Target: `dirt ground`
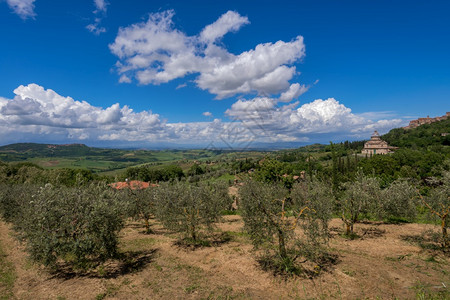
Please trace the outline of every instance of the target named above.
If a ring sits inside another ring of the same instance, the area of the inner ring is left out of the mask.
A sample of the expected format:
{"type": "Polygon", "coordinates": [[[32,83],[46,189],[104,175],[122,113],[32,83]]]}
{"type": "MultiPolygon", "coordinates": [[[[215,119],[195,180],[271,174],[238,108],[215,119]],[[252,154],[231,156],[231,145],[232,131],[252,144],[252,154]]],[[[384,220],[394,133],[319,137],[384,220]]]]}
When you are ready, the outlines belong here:
{"type": "Polygon", "coordinates": [[[173,245],[179,236],[166,231],[157,224],[153,224],[154,234],[144,235],[141,224],[130,222],[121,233],[121,251],[129,254],[131,263],[124,267],[112,262],[93,273],[81,275],[61,274],[51,274],[46,270],[30,262],[22,246],[14,239],[12,230],[4,222],[0,222],[0,242],[8,260],[15,266],[16,279],[13,289],[14,299],[317,299],[371,299],[375,298],[390,299],[425,299],[431,296],[444,298],[449,296],[448,287],[450,283],[450,258],[439,252],[422,249],[412,242],[405,241],[402,236],[418,236],[426,229],[436,228],[432,225],[416,224],[390,225],[373,223],[355,225],[355,231],[360,235],[360,239],[350,240],[342,237],[342,221],[335,219],[331,221],[332,235],[329,248],[338,256],[338,262],[328,271],[313,279],[299,277],[287,278],[276,276],[262,270],[256,261],[249,239],[242,231],[243,223],[239,216],[225,216],[223,222],[219,224],[220,229],[229,233],[232,238],[229,242],[211,247],[188,249],[173,245]]]}

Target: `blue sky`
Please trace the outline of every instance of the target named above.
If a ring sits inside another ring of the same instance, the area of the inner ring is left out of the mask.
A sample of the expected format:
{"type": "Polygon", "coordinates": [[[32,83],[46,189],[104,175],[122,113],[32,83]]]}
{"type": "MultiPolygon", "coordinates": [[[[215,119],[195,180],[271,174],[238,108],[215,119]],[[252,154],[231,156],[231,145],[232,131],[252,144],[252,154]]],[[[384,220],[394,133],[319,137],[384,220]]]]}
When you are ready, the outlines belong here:
{"type": "Polygon", "coordinates": [[[155,1],[72,0],[62,1],[38,0],[2,0],[0,6],[0,144],[19,142],[68,143],[79,142],[94,146],[125,147],[214,147],[241,148],[254,146],[279,147],[321,142],[364,139],[375,129],[381,132],[407,124],[409,120],[417,117],[442,115],[449,110],[450,88],[450,1],[155,1]]]}

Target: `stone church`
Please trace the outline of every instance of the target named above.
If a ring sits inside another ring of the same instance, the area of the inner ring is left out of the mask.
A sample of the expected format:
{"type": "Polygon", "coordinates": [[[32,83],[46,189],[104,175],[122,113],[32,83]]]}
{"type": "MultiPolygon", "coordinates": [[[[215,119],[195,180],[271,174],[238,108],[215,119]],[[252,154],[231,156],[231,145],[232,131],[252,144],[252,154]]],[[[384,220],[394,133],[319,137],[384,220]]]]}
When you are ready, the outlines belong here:
{"type": "Polygon", "coordinates": [[[362,154],[370,155],[369,156],[377,154],[385,154],[392,153],[394,149],[397,149],[397,147],[393,147],[389,146],[387,142],[382,140],[381,139],[379,134],[376,130],[372,135],[370,140],[365,143],[362,152],[362,154]]]}

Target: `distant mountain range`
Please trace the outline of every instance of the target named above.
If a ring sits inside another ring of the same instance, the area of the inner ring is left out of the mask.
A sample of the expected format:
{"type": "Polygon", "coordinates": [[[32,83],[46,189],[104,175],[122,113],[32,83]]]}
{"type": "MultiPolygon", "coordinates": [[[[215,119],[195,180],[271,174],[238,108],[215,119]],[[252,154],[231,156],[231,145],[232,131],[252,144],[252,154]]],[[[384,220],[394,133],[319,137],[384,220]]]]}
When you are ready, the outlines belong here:
{"type": "MultiPolygon", "coordinates": [[[[0,160],[7,162],[30,161],[37,163],[43,166],[60,167],[77,167],[94,169],[98,171],[104,171],[123,168],[132,165],[147,163],[159,164],[174,161],[205,159],[212,159],[220,155],[227,155],[227,153],[239,153],[243,151],[250,151],[250,149],[231,150],[221,149],[191,149],[179,150],[175,149],[161,150],[112,149],[90,147],[83,144],[61,144],[17,143],[0,147],[0,160]]],[[[450,118],[440,117],[439,121],[428,122],[412,128],[395,128],[381,138],[391,145],[402,148],[422,148],[432,146],[450,146],[450,118]]],[[[303,152],[323,150],[325,146],[319,144],[296,147],[292,144],[287,143],[278,146],[288,149],[295,148],[303,152]]],[[[258,145],[252,145],[255,151],[267,152],[262,146],[258,151],[258,145]]]]}

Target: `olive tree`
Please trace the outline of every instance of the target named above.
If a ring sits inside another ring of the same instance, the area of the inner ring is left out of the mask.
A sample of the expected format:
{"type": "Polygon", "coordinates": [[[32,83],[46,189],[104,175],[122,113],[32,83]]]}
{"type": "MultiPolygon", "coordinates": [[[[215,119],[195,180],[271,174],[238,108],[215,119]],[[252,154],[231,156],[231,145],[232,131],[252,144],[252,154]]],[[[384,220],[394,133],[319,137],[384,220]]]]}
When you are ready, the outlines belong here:
{"type": "Polygon", "coordinates": [[[145,225],[145,233],[151,233],[150,222],[151,217],[155,215],[155,208],[156,191],[157,187],[151,187],[141,189],[137,188],[133,189],[131,187],[122,192],[127,197],[128,203],[128,211],[129,215],[136,220],[143,220],[145,225]]]}
{"type": "Polygon", "coordinates": [[[239,191],[245,227],[251,238],[255,248],[265,250],[264,256],[270,258],[272,266],[278,271],[295,273],[298,269],[296,262],[297,258],[302,257],[317,262],[317,251],[311,251],[311,246],[316,247],[322,240],[314,235],[327,231],[327,225],[323,226],[322,219],[326,223],[330,213],[326,204],[314,203],[313,197],[309,198],[314,192],[307,186],[295,185],[291,197],[288,190],[283,185],[275,183],[264,183],[251,180],[247,180],[239,191]],[[300,226],[303,231],[303,235],[297,234],[296,229],[300,226]],[[323,211],[327,211],[326,216],[318,217],[323,211]],[[314,207],[318,208],[317,212],[314,207]]]}
{"type": "Polygon", "coordinates": [[[113,257],[117,254],[118,232],[123,228],[124,220],[123,208],[121,207],[117,192],[105,184],[93,184],[71,188],[63,187],[56,187],[50,184],[46,184],[28,198],[22,210],[22,217],[18,225],[20,237],[26,242],[26,247],[32,259],[47,266],[55,266],[59,259],[68,261],[77,266],[86,267],[88,262],[94,260],[102,260],[113,257]]]}
{"type": "Polygon", "coordinates": [[[226,209],[231,201],[228,195],[228,187],[224,182],[210,183],[200,182],[195,184],[191,184],[179,181],[171,183],[164,183],[157,189],[156,200],[156,213],[157,217],[166,228],[183,233],[189,242],[198,243],[201,239],[200,235],[206,231],[211,231],[214,227],[214,223],[220,219],[221,212],[226,209]]]}
{"type": "Polygon", "coordinates": [[[358,222],[363,215],[367,215],[374,212],[375,208],[379,205],[379,201],[381,194],[380,184],[378,179],[374,177],[369,177],[364,175],[360,169],[356,174],[356,178],[354,182],[348,182],[343,185],[345,190],[340,200],[341,217],[346,227],[346,235],[354,235],[354,224],[358,222]]]}
{"type": "Polygon", "coordinates": [[[0,214],[3,219],[7,222],[12,223],[16,226],[18,225],[19,221],[22,217],[22,211],[28,200],[31,196],[39,188],[33,185],[27,184],[0,184],[0,214]]]}
{"type": "Polygon", "coordinates": [[[323,246],[328,242],[329,232],[328,224],[332,216],[334,204],[334,197],[331,184],[314,178],[311,178],[294,185],[290,196],[296,208],[297,207],[308,207],[312,213],[305,214],[302,218],[299,219],[301,228],[306,233],[302,242],[301,242],[303,250],[307,257],[316,260],[327,254],[323,246]]]}
{"type": "Polygon", "coordinates": [[[442,244],[445,249],[448,249],[450,246],[450,240],[448,236],[449,219],[450,211],[450,172],[446,170],[443,174],[442,180],[434,180],[439,185],[432,189],[428,197],[424,197],[420,195],[422,202],[428,209],[431,214],[439,218],[441,224],[442,240],[442,244]]]}
{"type": "Polygon", "coordinates": [[[378,217],[381,218],[391,220],[402,218],[408,220],[414,220],[417,211],[416,206],[417,193],[413,186],[405,179],[398,179],[390,184],[388,187],[382,190],[377,212],[378,217]]]}

